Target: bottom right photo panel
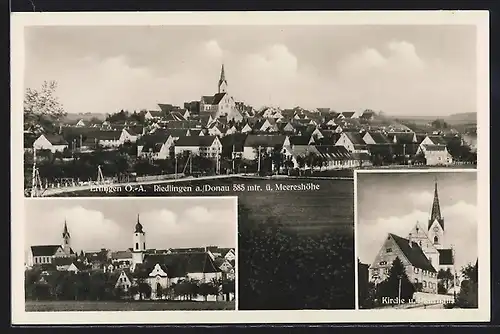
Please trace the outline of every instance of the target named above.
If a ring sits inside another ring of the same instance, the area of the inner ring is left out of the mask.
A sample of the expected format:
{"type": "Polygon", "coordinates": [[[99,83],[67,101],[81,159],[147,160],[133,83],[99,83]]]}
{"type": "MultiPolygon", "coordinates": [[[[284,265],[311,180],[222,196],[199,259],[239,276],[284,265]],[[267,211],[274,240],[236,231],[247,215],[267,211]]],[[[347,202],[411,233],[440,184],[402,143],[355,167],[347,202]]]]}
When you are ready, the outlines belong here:
{"type": "Polygon", "coordinates": [[[356,177],[356,252],[358,260],[358,309],[427,309],[478,308],[478,239],[477,184],[477,174],[475,170],[438,171],[426,170],[406,172],[359,172],[356,177]]]}

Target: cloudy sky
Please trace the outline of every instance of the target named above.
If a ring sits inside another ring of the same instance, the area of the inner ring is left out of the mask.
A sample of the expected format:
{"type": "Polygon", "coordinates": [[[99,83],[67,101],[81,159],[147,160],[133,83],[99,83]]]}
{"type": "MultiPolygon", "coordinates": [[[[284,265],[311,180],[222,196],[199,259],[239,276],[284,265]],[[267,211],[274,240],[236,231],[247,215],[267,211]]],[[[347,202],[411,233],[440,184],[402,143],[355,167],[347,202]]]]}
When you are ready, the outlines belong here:
{"type": "Polygon", "coordinates": [[[401,173],[379,174],[359,174],[357,191],[358,203],[357,249],[360,260],[365,263],[371,264],[389,232],[405,238],[418,221],[423,228],[427,227],[432,207],[435,177],[438,182],[438,189],[441,211],[445,225],[445,243],[455,246],[457,269],[470,262],[475,262],[478,253],[477,230],[477,188],[475,172],[452,173],[401,173]]]}
{"type": "Polygon", "coordinates": [[[146,248],[164,249],[172,247],[201,247],[211,245],[223,247],[236,247],[236,234],[237,212],[235,198],[190,198],[174,199],[170,198],[90,199],[83,198],[73,199],[57,199],[25,200],[26,219],[25,238],[26,250],[32,245],[62,244],[61,237],[65,218],[72,238],[72,246],[75,251],[85,250],[90,251],[105,248],[116,250],[124,250],[132,246],[132,237],[137,219],[137,214],[140,214],[140,221],[146,233],[146,248]]]}
{"type": "Polygon", "coordinates": [[[395,115],[446,115],[462,112],[475,112],[476,98],[475,26],[345,26],[210,26],[60,27],[28,27],[25,31],[25,81],[27,87],[38,88],[44,80],[55,80],[59,83],[58,94],[68,113],[90,112],[109,113],[123,109],[157,109],[156,103],[171,103],[179,105],[216,92],[221,64],[225,64],[229,90],[236,100],[243,101],[257,108],[264,105],[291,107],[298,105],[308,108],[330,107],[338,111],[369,108],[395,115]]]}

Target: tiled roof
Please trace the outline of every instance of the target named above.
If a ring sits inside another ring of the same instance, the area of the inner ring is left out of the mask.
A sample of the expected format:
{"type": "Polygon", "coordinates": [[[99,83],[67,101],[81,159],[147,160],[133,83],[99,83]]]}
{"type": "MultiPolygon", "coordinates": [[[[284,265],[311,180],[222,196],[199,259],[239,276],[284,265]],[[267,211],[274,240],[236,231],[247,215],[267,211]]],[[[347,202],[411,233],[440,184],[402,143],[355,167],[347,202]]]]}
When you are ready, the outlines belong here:
{"type": "Polygon", "coordinates": [[[342,146],[323,146],[317,145],[316,148],[321,154],[323,156],[331,160],[351,160],[353,159],[353,155],[346,148],[342,146]]]}
{"type": "Polygon", "coordinates": [[[53,145],[67,145],[68,143],[61,135],[55,134],[44,134],[43,136],[53,145]]]}
{"type": "Polygon", "coordinates": [[[431,141],[432,141],[434,145],[445,145],[447,144],[446,139],[441,136],[436,136],[432,135],[428,136],[431,141]]]}
{"type": "Polygon", "coordinates": [[[388,139],[387,136],[380,132],[368,132],[370,136],[371,136],[375,143],[376,144],[386,144],[390,143],[389,137],[388,139]]]}
{"type": "Polygon", "coordinates": [[[444,151],[446,150],[446,146],[442,145],[424,145],[425,150],[428,151],[444,151]]]}
{"type": "Polygon", "coordinates": [[[226,94],[227,93],[219,93],[215,94],[213,98],[212,105],[218,105],[222,99],[226,94]]]}
{"type": "Polygon", "coordinates": [[[205,252],[187,252],[185,253],[176,253],[161,255],[146,255],[143,264],[137,266],[137,270],[134,274],[139,277],[144,277],[148,275],[157,263],[167,273],[168,277],[184,277],[189,273],[209,273],[220,272],[220,270],[215,264],[211,257],[205,252]]]}
{"type": "Polygon", "coordinates": [[[356,145],[366,146],[366,144],[363,139],[360,133],[358,132],[344,132],[344,133],[353,144],[356,145]]]}
{"type": "Polygon", "coordinates": [[[116,251],[111,254],[111,258],[114,259],[125,259],[132,258],[132,253],[129,251],[116,251]]]}
{"type": "Polygon", "coordinates": [[[417,243],[413,242],[410,248],[410,241],[407,239],[398,236],[394,234],[390,233],[389,235],[391,236],[404,255],[408,260],[412,266],[417,268],[431,272],[436,272],[435,268],[434,268],[417,243]]]}
{"type": "Polygon", "coordinates": [[[42,245],[40,246],[31,246],[31,249],[33,256],[53,256],[61,246],[59,245],[42,245]]]}
{"type": "Polygon", "coordinates": [[[453,265],[454,263],[453,254],[453,250],[451,249],[439,249],[439,264],[442,265],[453,265]]]}
{"type": "Polygon", "coordinates": [[[171,104],[161,104],[159,103],[158,105],[163,113],[165,114],[171,112],[173,110],[179,109],[179,106],[175,106],[171,104]]]}
{"type": "Polygon", "coordinates": [[[179,137],[179,139],[175,142],[175,146],[188,146],[203,147],[207,147],[211,146],[216,139],[218,137],[214,136],[182,136],[184,137],[179,137]]]}
{"type": "Polygon", "coordinates": [[[342,112],[342,115],[347,118],[351,118],[355,113],[356,112],[342,112]]]}
{"type": "Polygon", "coordinates": [[[214,96],[202,96],[201,101],[205,104],[212,104],[214,100],[214,96]]]}

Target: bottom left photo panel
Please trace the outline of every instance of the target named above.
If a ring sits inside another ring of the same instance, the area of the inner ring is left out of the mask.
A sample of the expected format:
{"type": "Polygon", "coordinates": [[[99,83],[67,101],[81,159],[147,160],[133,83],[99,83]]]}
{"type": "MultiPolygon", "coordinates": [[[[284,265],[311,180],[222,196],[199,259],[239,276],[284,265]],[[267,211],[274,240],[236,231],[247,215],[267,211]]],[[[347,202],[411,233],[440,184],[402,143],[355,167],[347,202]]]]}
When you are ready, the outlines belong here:
{"type": "Polygon", "coordinates": [[[25,214],[25,279],[25,312],[62,311],[127,311],[196,310],[237,310],[237,197],[156,197],[152,198],[69,198],[25,199],[25,214]]]}

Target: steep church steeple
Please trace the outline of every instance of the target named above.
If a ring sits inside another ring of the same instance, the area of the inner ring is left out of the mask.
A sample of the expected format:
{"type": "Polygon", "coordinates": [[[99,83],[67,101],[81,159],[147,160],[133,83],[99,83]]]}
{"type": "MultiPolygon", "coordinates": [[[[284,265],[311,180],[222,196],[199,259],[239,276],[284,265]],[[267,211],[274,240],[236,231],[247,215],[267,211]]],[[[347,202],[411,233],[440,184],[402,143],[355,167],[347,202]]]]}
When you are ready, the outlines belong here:
{"type": "Polygon", "coordinates": [[[223,63],[221,69],[220,78],[218,84],[218,93],[226,93],[228,84],[226,79],[225,76],[224,64],[223,63]]]}
{"type": "Polygon", "coordinates": [[[444,231],[444,220],[441,214],[439,199],[438,193],[438,189],[437,180],[435,180],[435,182],[434,197],[432,206],[430,219],[429,221],[428,228],[430,229],[434,221],[437,221],[441,226],[444,231]]]}
{"type": "Polygon", "coordinates": [[[64,223],[63,234],[62,232],[63,243],[62,245],[65,252],[69,255],[71,251],[71,238],[67,225],[66,219],[65,219],[64,223]]]}

